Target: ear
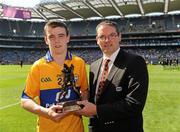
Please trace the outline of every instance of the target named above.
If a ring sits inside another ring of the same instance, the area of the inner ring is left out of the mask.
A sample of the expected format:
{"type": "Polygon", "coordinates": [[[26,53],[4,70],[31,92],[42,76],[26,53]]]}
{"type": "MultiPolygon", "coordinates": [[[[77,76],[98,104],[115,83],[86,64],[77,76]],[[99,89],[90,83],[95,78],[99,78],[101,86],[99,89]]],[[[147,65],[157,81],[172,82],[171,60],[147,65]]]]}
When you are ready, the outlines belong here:
{"type": "Polygon", "coordinates": [[[96,41],[98,41],[98,36],[96,36],[96,41]]]}
{"type": "Polygon", "coordinates": [[[67,38],[67,43],[69,43],[70,39],[70,35],[68,35],[67,38]]]}
{"type": "Polygon", "coordinates": [[[121,42],[122,35],[121,34],[120,32],[118,38],[119,36],[119,42],[121,42]]]}
{"type": "Polygon", "coordinates": [[[47,36],[44,36],[44,40],[47,46],[48,45],[49,45],[47,40],[47,36]]]}
{"type": "Polygon", "coordinates": [[[98,37],[96,35],[96,42],[99,46],[98,42],[99,43],[98,37]]]}

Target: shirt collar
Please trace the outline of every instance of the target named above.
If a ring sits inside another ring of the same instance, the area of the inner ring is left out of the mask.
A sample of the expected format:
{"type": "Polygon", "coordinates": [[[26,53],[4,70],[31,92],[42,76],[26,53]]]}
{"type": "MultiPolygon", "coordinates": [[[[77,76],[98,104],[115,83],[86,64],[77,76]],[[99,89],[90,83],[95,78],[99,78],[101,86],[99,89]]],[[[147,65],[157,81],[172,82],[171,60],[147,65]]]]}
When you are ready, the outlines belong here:
{"type": "Polygon", "coordinates": [[[103,56],[103,60],[108,59],[110,59],[110,61],[114,62],[118,53],[119,53],[120,48],[119,48],[109,57],[108,57],[104,55],[103,56]]]}
{"type": "MultiPolygon", "coordinates": [[[[45,56],[46,61],[49,62],[53,61],[54,60],[50,52],[51,51],[48,51],[45,56]]],[[[68,51],[67,51],[65,60],[72,60],[72,53],[68,51]]]]}

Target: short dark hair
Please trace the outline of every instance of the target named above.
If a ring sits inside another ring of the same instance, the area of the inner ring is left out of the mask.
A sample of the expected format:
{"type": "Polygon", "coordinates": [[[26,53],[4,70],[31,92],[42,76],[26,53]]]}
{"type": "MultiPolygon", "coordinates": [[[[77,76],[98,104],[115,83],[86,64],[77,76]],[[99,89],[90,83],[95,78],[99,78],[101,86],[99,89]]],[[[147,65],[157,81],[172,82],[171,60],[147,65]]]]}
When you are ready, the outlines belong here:
{"type": "Polygon", "coordinates": [[[46,31],[48,27],[54,28],[59,27],[65,28],[67,37],[69,34],[69,29],[68,29],[66,24],[64,22],[60,21],[49,21],[45,24],[44,29],[44,33],[46,36],[46,31]]]}
{"type": "Polygon", "coordinates": [[[107,20],[105,20],[101,22],[96,26],[96,33],[97,35],[97,31],[100,26],[105,25],[111,26],[115,28],[117,33],[119,34],[119,30],[116,22],[111,21],[107,20]]]}

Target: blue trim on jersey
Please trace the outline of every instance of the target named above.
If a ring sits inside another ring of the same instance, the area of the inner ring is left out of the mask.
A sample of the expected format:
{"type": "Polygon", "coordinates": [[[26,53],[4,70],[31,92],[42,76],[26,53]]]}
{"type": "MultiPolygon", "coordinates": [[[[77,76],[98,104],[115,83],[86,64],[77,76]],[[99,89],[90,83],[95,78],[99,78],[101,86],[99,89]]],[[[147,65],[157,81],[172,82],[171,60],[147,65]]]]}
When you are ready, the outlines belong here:
{"type": "Polygon", "coordinates": [[[45,57],[47,62],[49,62],[53,61],[53,57],[51,55],[49,50],[48,52],[47,52],[45,57]]]}
{"type": "MultiPolygon", "coordinates": [[[[48,51],[45,56],[46,61],[49,62],[53,61],[54,60],[50,52],[51,51],[48,51]]],[[[66,57],[65,59],[68,60],[72,60],[72,53],[68,51],[67,50],[66,57]]]]}
{"type": "Polygon", "coordinates": [[[21,98],[26,99],[33,99],[29,96],[23,91],[21,98]]]}
{"type": "MultiPolygon", "coordinates": [[[[62,91],[62,89],[58,88],[56,89],[50,89],[44,90],[40,90],[40,103],[41,101],[40,105],[47,108],[54,104],[54,105],[58,103],[60,103],[57,101],[59,101],[58,99],[59,95],[62,91]]],[[[60,102],[64,102],[65,101],[75,100],[79,99],[78,95],[74,90],[72,87],[67,87],[69,88],[66,88],[68,92],[67,93],[65,97],[60,100],[60,102]]]]}
{"type": "Polygon", "coordinates": [[[66,55],[66,58],[64,59],[68,60],[72,60],[72,53],[68,51],[66,55]]]}

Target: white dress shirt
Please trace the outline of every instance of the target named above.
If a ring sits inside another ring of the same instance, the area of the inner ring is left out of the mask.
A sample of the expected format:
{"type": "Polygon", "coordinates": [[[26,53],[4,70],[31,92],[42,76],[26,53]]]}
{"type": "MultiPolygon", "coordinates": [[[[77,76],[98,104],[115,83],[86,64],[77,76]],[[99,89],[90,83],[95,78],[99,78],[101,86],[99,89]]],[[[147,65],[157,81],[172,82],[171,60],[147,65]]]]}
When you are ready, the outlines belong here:
{"type": "MultiPolygon", "coordinates": [[[[108,57],[104,55],[103,56],[103,60],[102,64],[98,78],[96,88],[96,95],[99,87],[100,79],[101,81],[102,72],[104,68],[104,64],[106,59],[110,59],[110,62],[108,64],[108,68],[109,66],[108,71],[108,75],[110,71],[116,58],[118,53],[119,53],[120,48],[119,48],[109,57],[108,57]]],[[[96,98],[95,101],[96,103],[96,98]]]]}

